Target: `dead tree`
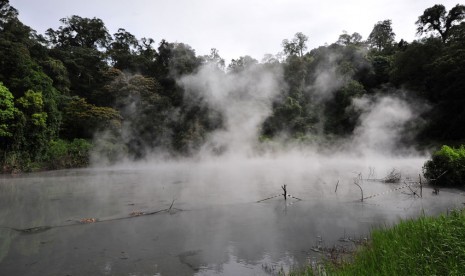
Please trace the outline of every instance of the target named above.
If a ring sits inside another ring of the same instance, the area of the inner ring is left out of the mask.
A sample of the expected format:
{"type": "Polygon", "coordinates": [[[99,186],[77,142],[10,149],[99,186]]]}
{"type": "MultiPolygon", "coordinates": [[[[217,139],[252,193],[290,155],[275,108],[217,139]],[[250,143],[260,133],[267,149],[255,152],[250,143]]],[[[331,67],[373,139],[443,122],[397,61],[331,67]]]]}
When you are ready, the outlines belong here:
{"type": "Polygon", "coordinates": [[[285,184],[282,186],[281,187],[283,190],[283,194],[285,201],[287,198],[287,185],[285,184]]]}

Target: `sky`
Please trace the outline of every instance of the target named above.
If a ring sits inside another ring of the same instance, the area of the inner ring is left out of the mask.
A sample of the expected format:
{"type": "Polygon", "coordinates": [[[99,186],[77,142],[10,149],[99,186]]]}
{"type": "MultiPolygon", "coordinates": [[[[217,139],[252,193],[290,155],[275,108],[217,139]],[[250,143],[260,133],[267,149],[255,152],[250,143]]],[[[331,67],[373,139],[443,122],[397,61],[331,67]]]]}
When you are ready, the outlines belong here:
{"type": "Polygon", "coordinates": [[[96,17],[102,19],[111,34],[115,33],[119,28],[124,28],[138,38],[147,37],[153,38],[157,44],[163,39],[169,42],[180,42],[188,44],[195,50],[197,55],[205,55],[210,53],[211,48],[216,48],[227,63],[232,59],[248,55],[260,61],[265,54],[276,54],[282,51],[282,39],[292,39],[295,33],[301,32],[308,36],[308,49],[335,42],[343,31],[350,33],[359,32],[365,40],[376,23],[386,19],[391,19],[397,42],[401,39],[408,41],[417,39],[415,22],[425,9],[437,4],[443,4],[447,10],[458,4],[458,0],[449,1],[427,0],[363,0],[359,1],[339,0],[202,0],[75,0],[10,0],[10,5],[18,9],[20,20],[42,35],[48,28],[57,29],[60,25],[59,19],[75,15],[91,18],[96,17]]]}

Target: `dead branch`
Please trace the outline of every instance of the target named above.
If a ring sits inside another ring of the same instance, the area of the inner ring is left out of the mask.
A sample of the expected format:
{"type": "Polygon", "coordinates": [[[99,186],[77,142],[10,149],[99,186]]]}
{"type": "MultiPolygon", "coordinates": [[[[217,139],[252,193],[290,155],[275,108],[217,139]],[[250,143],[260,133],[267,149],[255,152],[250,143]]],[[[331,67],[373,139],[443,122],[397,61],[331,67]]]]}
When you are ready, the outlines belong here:
{"type": "Polygon", "coordinates": [[[383,179],[383,182],[388,183],[396,183],[400,182],[401,178],[401,173],[394,168],[393,168],[389,174],[383,179]]]}
{"type": "Polygon", "coordinates": [[[358,186],[361,192],[361,201],[362,203],[364,198],[363,195],[363,191],[362,187],[358,184],[358,180],[356,179],[355,178],[354,183],[357,187],[358,186]]]}

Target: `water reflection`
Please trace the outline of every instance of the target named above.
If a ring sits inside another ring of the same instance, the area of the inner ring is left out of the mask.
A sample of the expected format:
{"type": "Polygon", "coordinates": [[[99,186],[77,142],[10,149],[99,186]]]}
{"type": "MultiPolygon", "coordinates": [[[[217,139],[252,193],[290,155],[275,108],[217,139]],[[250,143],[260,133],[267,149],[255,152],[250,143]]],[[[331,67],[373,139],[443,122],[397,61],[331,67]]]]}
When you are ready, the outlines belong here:
{"type": "MultiPolygon", "coordinates": [[[[439,196],[432,195],[431,189],[425,188],[423,198],[415,198],[397,191],[360,202],[358,188],[353,185],[350,170],[346,173],[318,174],[311,170],[287,171],[287,178],[274,173],[269,164],[262,166],[245,165],[239,170],[224,169],[214,164],[202,168],[189,166],[168,167],[161,164],[155,168],[83,170],[69,170],[0,178],[0,224],[11,228],[0,228],[0,275],[209,275],[213,274],[232,275],[265,275],[309,262],[323,254],[311,250],[316,244],[331,247],[342,237],[358,237],[367,235],[373,227],[392,224],[401,219],[418,216],[422,213],[434,214],[463,205],[464,197],[453,190],[442,190],[439,196]],[[278,197],[259,203],[255,201],[280,193],[280,185],[284,183],[288,184],[289,192],[304,200],[296,202],[278,197]],[[111,221],[104,221],[116,218],[127,217],[133,212],[148,212],[168,208],[173,201],[176,209],[151,215],[111,221]],[[43,226],[61,226],[70,224],[74,226],[59,227],[28,235],[12,230],[43,226]],[[99,218],[101,222],[86,224],[76,224],[81,218],[99,218]],[[337,179],[340,183],[336,194],[334,191],[337,179]]],[[[364,183],[363,188],[367,195],[390,190],[402,184],[364,183]]]]}

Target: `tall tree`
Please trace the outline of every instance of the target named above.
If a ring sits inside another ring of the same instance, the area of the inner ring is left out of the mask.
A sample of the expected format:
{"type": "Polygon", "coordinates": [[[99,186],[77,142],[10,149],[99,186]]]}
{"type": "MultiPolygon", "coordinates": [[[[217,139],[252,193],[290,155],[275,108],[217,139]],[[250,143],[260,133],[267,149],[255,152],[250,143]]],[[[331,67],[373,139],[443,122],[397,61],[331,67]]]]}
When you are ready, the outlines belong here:
{"type": "Polygon", "coordinates": [[[4,24],[11,20],[12,19],[16,19],[18,15],[18,11],[9,4],[9,0],[0,0],[0,30],[3,30],[4,24]]]}
{"type": "Polygon", "coordinates": [[[57,30],[49,29],[45,32],[49,38],[49,42],[56,47],[67,47],[71,46],[97,49],[108,46],[109,42],[111,41],[111,37],[102,20],[97,18],[84,18],[74,15],[70,17],[59,19],[62,24],[57,30]]]}
{"type": "Polygon", "coordinates": [[[368,42],[370,46],[380,51],[383,50],[390,48],[394,42],[395,36],[395,32],[394,34],[391,24],[392,26],[392,21],[390,20],[383,20],[385,21],[380,21],[375,24],[372,31],[369,36],[368,38],[368,42]]]}
{"type": "Polygon", "coordinates": [[[293,55],[297,55],[298,56],[303,57],[304,53],[307,49],[307,45],[306,44],[308,40],[308,37],[301,32],[299,32],[295,34],[293,39],[292,40],[284,39],[282,42],[282,46],[285,54],[289,56],[293,55]]]}
{"type": "Polygon", "coordinates": [[[93,97],[95,91],[101,89],[104,84],[104,79],[103,74],[107,71],[108,65],[104,51],[111,41],[111,37],[108,32],[102,20],[95,18],[91,19],[83,18],[75,15],[68,18],[61,19],[62,25],[56,30],[48,29],[46,33],[48,42],[51,47],[50,55],[54,58],[60,60],[66,67],[71,85],[70,90],[72,95],[76,95],[86,98],[91,103],[101,104],[101,99],[93,97]]]}
{"type": "Polygon", "coordinates": [[[344,33],[340,35],[337,42],[338,44],[347,46],[350,45],[357,45],[361,44],[362,40],[362,36],[359,33],[355,32],[351,35],[350,35],[345,31],[342,32],[344,33]]]}
{"type": "Polygon", "coordinates": [[[114,67],[120,70],[133,70],[135,66],[136,51],[139,47],[139,43],[135,36],[128,32],[124,29],[120,28],[114,35],[114,40],[109,44],[108,54],[111,60],[114,67]]]}
{"type": "Polygon", "coordinates": [[[417,27],[417,32],[420,36],[421,34],[436,31],[440,34],[443,42],[446,42],[449,37],[450,32],[453,27],[465,19],[465,6],[458,4],[454,7],[447,13],[445,7],[441,3],[429,8],[424,11],[423,15],[420,16],[416,22],[417,27]]]}
{"type": "Polygon", "coordinates": [[[239,72],[247,68],[256,64],[258,64],[258,61],[255,59],[247,55],[245,56],[243,56],[237,59],[232,59],[231,62],[228,67],[228,71],[231,72],[239,72]]]}
{"type": "Polygon", "coordinates": [[[208,55],[203,56],[203,59],[207,62],[213,64],[215,64],[219,69],[223,70],[225,66],[225,60],[220,56],[219,51],[215,48],[211,48],[210,54],[208,55]]]}

